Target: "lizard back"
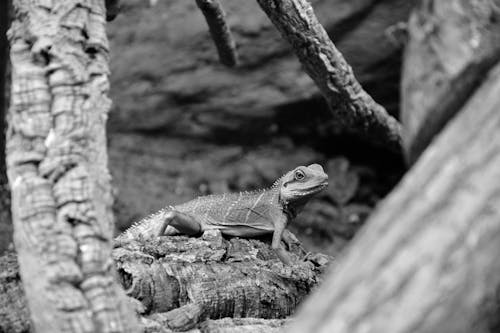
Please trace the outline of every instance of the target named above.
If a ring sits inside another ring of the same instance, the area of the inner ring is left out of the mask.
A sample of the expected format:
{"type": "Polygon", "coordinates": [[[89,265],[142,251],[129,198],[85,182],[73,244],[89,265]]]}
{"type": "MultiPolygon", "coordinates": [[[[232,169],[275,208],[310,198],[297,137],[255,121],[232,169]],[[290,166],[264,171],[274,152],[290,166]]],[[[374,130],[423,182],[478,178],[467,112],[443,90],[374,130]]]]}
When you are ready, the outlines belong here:
{"type": "Polygon", "coordinates": [[[272,217],[282,211],[281,210],[278,191],[271,188],[270,189],[252,192],[229,193],[225,194],[204,196],[173,207],[173,209],[193,216],[201,222],[207,228],[217,227],[219,229],[229,228],[235,226],[248,226],[254,229],[260,229],[272,232],[273,228],[272,217]]]}

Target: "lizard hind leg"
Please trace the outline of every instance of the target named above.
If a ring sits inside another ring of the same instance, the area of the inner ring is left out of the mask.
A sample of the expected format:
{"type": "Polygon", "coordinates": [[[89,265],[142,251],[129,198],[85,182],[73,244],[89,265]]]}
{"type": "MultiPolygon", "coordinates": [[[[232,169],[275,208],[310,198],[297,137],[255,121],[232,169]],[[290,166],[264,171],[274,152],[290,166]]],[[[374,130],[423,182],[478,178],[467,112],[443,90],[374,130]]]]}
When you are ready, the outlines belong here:
{"type": "Polygon", "coordinates": [[[191,236],[200,234],[202,231],[202,226],[200,222],[195,218],[191,215],[174,210],[171,210],[166,213],[164,217],[164,221],[158,233],[158,237],[166,234],[166,233],[170,235],[179,233],[191,236]]]}

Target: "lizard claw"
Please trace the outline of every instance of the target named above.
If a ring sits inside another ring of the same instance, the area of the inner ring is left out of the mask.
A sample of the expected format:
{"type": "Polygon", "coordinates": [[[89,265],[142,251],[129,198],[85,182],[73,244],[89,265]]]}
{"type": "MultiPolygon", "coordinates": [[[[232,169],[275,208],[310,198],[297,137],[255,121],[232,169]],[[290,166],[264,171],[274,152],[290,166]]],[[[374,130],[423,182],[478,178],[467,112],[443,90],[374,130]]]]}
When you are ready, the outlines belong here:
{"type": "Polygon", "coordinates": [[[217,239],[222,239],[222,234],[220,230],[216,229],[211,229],[213,230],[207,230],[203,231],[202,238],[202,239],[206,240],[217,239]]]}
{"type": "Polygon", "coordinates": [[[303,257],[302,261],[308,261],[312,263],[316,266],[319,267],[326,266],[332,259],[333,258],[329,256],[321,253],[317,253],[309,252],[303,257]]]}

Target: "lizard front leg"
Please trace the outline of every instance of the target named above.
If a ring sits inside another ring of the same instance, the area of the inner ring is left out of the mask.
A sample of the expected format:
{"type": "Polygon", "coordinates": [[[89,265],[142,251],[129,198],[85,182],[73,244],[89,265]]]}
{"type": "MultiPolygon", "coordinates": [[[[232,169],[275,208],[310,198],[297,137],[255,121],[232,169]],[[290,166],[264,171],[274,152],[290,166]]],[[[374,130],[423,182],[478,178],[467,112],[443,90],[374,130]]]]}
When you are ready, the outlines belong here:
{"type": "Polygon", "coordinates": [[[274,231],[272,241],[272,248],[275,252],[281,261],[286,265],[291,265],[292,261],[289,254],[281,245],[281,241],[286,227],[287,222],[287,218],[283,215],[276,220],[274,226],[274,231]]]}

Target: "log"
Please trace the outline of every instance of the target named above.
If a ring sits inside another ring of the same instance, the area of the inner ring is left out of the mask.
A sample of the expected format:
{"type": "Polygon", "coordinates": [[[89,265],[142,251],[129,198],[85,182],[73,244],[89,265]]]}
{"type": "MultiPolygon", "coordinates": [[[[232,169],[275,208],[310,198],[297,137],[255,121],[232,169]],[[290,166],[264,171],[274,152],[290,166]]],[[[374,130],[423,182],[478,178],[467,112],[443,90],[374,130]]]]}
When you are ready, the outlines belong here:
{"type": "Polygon", "coordinates": [[[38,0],[16,0],[14,4],[15,16],[9,33],[12,69],[12,90],[7,141],[7,165],[9,182],[11,187],[15,246],[19,256],[20,271],[34,328],[38,332],[138,332],[139,325],[127,302],[123,291],[115,280],[111,258],[111,242],[113,234],[112,197],[107,161],[105,125],[111,102],[108,98],[108,43],[105,31],[105,14],[104,1],[73,1],[57,2],[38,0]]]}
{"type": "Polygon", "coordinates": [[[423,0],[413,13],[409,21],[409,42],[404,55],[402,90],[402,104],[401,117],[405,134],[404,141],[405,153],[410,164],[416,161],[425,148],[470,97],[488,72],[500,58],[500,9],[495,1],[485,0],[476,1],[458,0],[445,1],[423,0]]]}
{"type": "Polygon", "coordinates": [[[500,253],[500,185],[497,180],[500,174],[500,65],[496,65],[468,102],[427,149],[398,186],[379,207],[329,274],[321,288],[317,290],[300,311],[290,333],[306,332],[395,332],[491,332],[500,329],[499,319],[500,253]]]}
{"type": "MultiPolygon", "coordinates": [[[[289,322],[286,317],[293,313],[296,307],[321,280],[321,276],[332,258],[320,254],[308,255],[303,262],[290,266],[284,266],[271,249],[269,237],[261,240],[233,238],[227,240],[218,233],[207,233],[202,237],[172,236],[146,242],[132,241],[114,249],[113,254],[119,278],[136,309],[141,315],[142,324],[147,332],[164,332],[197,329],[203,332],[221,332],[276,331],[289,322]]],[[[15,253],[9,251],[0,258],[0,332],[18,333],[28,331],[30,327],[24,294],[21,287],[15,253]]],[[[291,253],[297,260],[304,255],[300,246],[292,246],[291,253]]]]}

